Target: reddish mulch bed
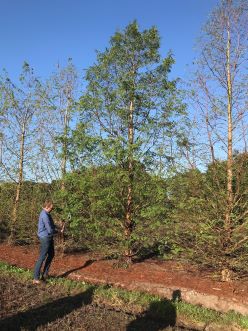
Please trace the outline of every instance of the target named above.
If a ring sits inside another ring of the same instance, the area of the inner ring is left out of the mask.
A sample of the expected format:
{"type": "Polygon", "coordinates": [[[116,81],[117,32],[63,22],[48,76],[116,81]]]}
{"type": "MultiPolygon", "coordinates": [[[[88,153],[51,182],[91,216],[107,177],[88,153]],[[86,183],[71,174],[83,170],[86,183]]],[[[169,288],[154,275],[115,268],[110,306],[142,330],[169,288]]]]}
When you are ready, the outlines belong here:
{"type": "MultiPolygon", "coordinates": [[[[248,279],[230,282],[223,282],[212,279],[210,273],[202,272],[191,266],[183,265],[179,263],[171,261],[161,261],[152,259],[142,262],[134,264],[127,269],[117,269],[113,267],[116,261],[112,260],[105,260],[94,254],[79,253],[62,255],[58,253],[57,254],[51,268],[51,274],[55,276],[69,277],[75,279],[88,281],[92,283],[97,283],[114,284],[121,287],[130,289],[130,284],[139,284],[139,290],[152,292],[152,284],[158,284],[165,287],[174,287],[191,289],[203,293],[216,295],[223,298],[231,298],[238,302],[247,302],[248,284],[248,279]]],[[[38,246],[10,246],[4,243],[0,245],[0,260],[10,264],[29,269],[33,269],[34,264],[38,256],[38,246]]]]}

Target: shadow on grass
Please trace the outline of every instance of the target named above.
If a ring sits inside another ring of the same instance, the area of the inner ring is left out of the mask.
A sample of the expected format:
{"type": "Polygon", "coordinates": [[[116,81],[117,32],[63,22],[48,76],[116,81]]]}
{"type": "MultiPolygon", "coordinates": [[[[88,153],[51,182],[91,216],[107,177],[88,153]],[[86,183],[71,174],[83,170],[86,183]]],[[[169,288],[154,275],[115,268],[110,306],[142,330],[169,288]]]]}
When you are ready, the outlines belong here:
{"type": "Polygon", "coordinates": [[[83,264],[85,265],[80,266],[80,267],[69,270],[64,273],[57,276],[55,277],[62,277],[62,278],[66,277],[73,272],[80,270],[87,267],[88,266],[94,263],[97,260],[90,260],[92,259],[88,260],[83,264]]]}
{"type": "Polygon", "coordinates": [[[43,326],[56,320],[60,319],[83,306],[91,303],[93,295],[94,289],[93,287],[82,293],[72,296],[64,297],[36,308],[33,308],[29,310],[24,312],[20,312],[12,316],[5,318],[0,321],[0,331],[17,331],[25,329],[26,330],[32,331],[36,330],[39,326],[43,326]]]}
{"type": "Polygon", "coordinates": [[[156,301],[152,302],[147,310],[140,316],[139,316],[127,326],[126,331],[142,331],[146,330],[153,331],[157,331],[169,327],[175,327],[177,318],[176,311],[174,302],[181,299],[181,294],[180,290],[175,290],[172,295],[172,300],[167,300],[165,299],[160,301],[156,301]]]}

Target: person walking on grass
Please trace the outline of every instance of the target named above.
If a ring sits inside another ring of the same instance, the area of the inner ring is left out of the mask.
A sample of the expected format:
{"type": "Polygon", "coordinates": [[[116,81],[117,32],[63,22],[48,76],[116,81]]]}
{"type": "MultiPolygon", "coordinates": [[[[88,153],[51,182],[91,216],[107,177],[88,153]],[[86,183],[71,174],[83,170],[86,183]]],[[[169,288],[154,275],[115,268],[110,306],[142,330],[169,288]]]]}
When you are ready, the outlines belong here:
{"type": "Polygon", "coordinates": [[[39,284],[47,279],[50,266],[55,254],[54,249],[54,243],[53,236],[58,232],[54,223],[52,217],[50,213],[53,208],[53,202],[49,200],[46,200],[43,205],[43,208],[39,216],[38,227],[38,231],[37,233],[39,238],[40,244],[40,254],[34,268],[34,275],[33,284],[39,284]],[[42,267],[43,263],[44,263],[43,270],[42,267]]]}

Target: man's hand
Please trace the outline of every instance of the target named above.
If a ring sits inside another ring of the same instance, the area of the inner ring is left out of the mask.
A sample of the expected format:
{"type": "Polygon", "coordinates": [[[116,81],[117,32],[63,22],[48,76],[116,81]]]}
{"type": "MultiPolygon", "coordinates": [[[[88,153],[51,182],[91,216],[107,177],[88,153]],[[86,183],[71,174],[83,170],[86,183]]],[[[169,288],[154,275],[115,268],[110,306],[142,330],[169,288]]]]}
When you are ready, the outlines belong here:
{"type": "Polygon", "coordinates": [[[65,222],[63,220],[62,225],[60,231],[63,235],[65,227],[65,222]]]}

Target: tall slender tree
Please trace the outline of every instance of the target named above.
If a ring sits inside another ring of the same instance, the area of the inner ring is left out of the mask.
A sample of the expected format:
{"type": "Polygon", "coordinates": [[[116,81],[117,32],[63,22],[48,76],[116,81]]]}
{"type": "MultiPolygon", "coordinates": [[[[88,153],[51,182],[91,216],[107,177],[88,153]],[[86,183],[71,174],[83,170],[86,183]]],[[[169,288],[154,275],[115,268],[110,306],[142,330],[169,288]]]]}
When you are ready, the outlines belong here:
{"type": "MultiPolygon", "coordinates": [[[[247,62],[248,40],[248,10],[246,1],[238,0],[222,0],[219,5],[215,8],[205,26],[200,43],[201,49],[200,59],[197,63],[198,67],[195,78],[196,83],[194,96],[197,97],[198,108],[203,116],[203,123],[204,123],[211,154],[211,161],[214,165],[217,158],[226,158],[226,194],[225,209],[223,217],[223,228],[222,245],[229,251],[233,231],[236,225],[237,217],[235,214],[235,209],[240,200],[239,192],[234,190],[234,174],[233,151],[236,149],[242,152],[246,149],[246,141],[248,133],[248,121],[246,109],[247,105],[247,62]]],[[[216,171],[213,172],[216,178],[216,171]]]]}
{"type": "Polygon", "coordinates": [[[62,178],[61,187],[64,188],[64,183],[63,179],[68,169],[68,139],[72,123],[73,121],[75,126],[75,115],[74,111],[76,103],[78,80],[77,70],[73,64],[71,59],[69,59],[67,65],[63,67],[58,66],[56,71],[47,81],[44,85],[40,97],[42,106],[42,110],[38,119],[39,127],[38,151],[39,155],[42,155],[42,162],[39,167],[40,179],[50,181],[54,179],[58,180],[62,178]]]}
{"type": "Polygon", "coordinates": [[[12,214],[10,229],[10,235],[9,239],[11,242],[15,241],[18,216],[18,210],[21,194],[21,190],[25,174],[27,179],[28,178],[32,177],[30,165],[32,150],[34,146],[33,139],[37,130],[34,118],[39,109],[38,92],[40,88],[40,84],[33,72],[33,70],[26,61],[23,66],[23,70],[19,79],[19,86],[12,82],[6,73],[0,84],[2,95],[4,101],[2,105],[4,129],[2,127],[1,144],[1,167],[5,176],[4,178],[15,182],[16,186],[12,214]]]}
{"type": "Polygon", "coordinates": [[[102,162],[115,164],[125,174],[123,180],[126,184],[125,191],[126,195],[122,222],[124,230],[124,236],[126,243],[125,256],[130,263],[132,255],[132,243],[133,231],[135,227],[133,194],[135,182],[134,169],[136,162],[141,162],[150,167],[154,166],[158,150],[163,146],[163,153],[159,156],[165,158],[170,152],[166,145],[166,138],[171,139],[172,132],[175,128],[176,117],[183,111],[183,107],[178,100],[180,99],[175,80],[169,80],[168,76],[174,61],[171,54],[164,58],[159,54],[160,44],[160,39],[157,29],[153,27],[141,32],[136,21],[127,26],[124,31],[116,32],[110,41],[110,46],[103,52],[97,52],[97,62],[87,70],[85,78],[88,84],[86,91],[81,98],[81,108],[84,115],[88,114],[94,123],[93,128],[102,148],[102,162]]]}

